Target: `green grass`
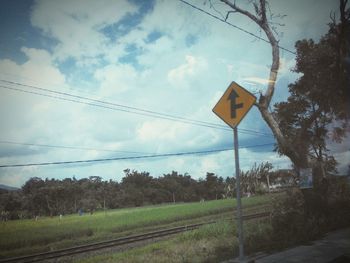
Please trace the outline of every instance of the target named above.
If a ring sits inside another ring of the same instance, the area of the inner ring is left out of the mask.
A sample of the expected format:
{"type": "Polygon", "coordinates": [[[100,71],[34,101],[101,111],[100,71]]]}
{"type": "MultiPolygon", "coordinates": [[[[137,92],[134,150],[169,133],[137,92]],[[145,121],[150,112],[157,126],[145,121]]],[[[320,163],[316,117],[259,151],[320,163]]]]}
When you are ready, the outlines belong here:
{"type": "MultiPolygon", "coordinates": [[[[31,220],[19,220],[4,222],[0,222],[0,257],[6,257],[23,254],[27,254],[66,247],[84,243],[112,238],[127,233],[138,233],[144,231],[149,227],[154,226],[158,226],[175,222],[179,224],[184,220],[209,215],[213,215],[232,210],[235,205],[235,200],[229,199],[223,200],[209,201],[201,203],[186,203],[136,208],[121,209],[108,211],[107,214],[101,212],[90,215],[87,214],[83,216],[73,215],[64,216],[61,222],[58,217],[52,218],[41,218],[37,221],[31,220]]],[[[259,196],[243,199],[243,207],[250,207],[261,204],[266,204],[272,198],[269,196],[259,196]]]]}
{"type": "MultiPolygon", "coordinates": [[[[103,262],[107,263],[118,262],[132,263],[153,262],[170,262],[174,263],[193,262],[221,262],[238,256],[238,241],[236,237],[236,227],[234,222],[230,221],[221,221],[214,224],[204,226],[197,230],[181,234],[170,240],[150,244],[143,247],[131,249],[124,252],[105,254],[81,259],[75,262],[84,263],[92,263],[103,262]]],[[[272,231],[269,220],[263,219],[246,222],[244,225],[245,247],[246,254],[262,250],[261,244],[269,244],[269,237],[272,231]]]]}

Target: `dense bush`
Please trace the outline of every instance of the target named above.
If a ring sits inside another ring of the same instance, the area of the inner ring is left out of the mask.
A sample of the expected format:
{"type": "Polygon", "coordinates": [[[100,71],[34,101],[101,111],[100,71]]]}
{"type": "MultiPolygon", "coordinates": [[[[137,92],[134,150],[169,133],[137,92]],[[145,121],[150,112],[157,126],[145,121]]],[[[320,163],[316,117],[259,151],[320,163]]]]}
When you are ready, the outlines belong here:
{"type": "Polygon", "coordinates": [[[284,197],[273,201],[273,211],[271,220],[273,231],[273,241],[276,247],[283,247],[303,241],[308,241],[314,239],[331,230],[343,227],[350,226],[350,188],[348,183],[342,178],[338,178],[334,177],[324,181],[326,188],[310,189],[305,189],[301,190],[297,188],[290,189],[284,197]]]}

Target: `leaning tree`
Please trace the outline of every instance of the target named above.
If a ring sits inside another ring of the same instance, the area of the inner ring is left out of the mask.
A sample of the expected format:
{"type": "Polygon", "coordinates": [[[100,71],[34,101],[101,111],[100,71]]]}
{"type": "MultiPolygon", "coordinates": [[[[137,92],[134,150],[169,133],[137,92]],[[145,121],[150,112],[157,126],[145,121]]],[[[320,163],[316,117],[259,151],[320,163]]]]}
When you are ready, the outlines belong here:
{"type": "Polygon", "coordinates": [[[230,8],[226,15],[226,19],[235,14],[244,15],[256,23],[260,30],[264,31],[272,49],[272,62],[269,74],[267,87],[265,91],[260,93],[258,100],[255,104],[267,124],[275,136],[277,143],[277,149],[279,153],[288,156],[297,170],[315,166],[314,158],[310,158],[313,152],[322,156],[326,148],[327,130],[333,126],[333,133],[338,141],[342,139],[349,115],[348,107],[349,101],[348,89],[349,85],[349,9],[346,10],[347,0],[340,0],[340,21],[338,25],[333,14],[329,32],[316,44],[311,41],[297,41],[296,71],[305,75],[289,86],[291,94],[287,102],[276,104],[275,111],[269,110],[272,98],[274,94],[280,63],[280,49],[275,26],[272,20],[274,16],[271,11],[269,4],[266,0],[249,1],[253,8],[253,12],[240,7],[235,1],[225,0],[219,0],[230,8]],[[319,67],[313,68],[308,64],[312,59],[319,67]],[[333,120],[343,121],[340,125],[331,125],[338,122],[333,120]]]}

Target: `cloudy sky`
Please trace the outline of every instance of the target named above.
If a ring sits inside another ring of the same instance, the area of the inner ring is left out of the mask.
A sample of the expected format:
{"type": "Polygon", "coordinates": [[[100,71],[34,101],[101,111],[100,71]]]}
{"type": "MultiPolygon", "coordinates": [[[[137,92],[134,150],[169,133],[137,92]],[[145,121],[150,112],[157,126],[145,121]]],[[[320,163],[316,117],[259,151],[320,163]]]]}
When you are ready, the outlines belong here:
{"type": "MultiPolygon", "coordinates": [[[[52,162],[136,156],[154,154],[201,151],[232,148],[232,133],[211,110],[231,82],[235,81],[250,91],[256,93],[265,89],[271,58],[270,46],[245,33],[212,18],[177,0],[159,1],[125,0],[75,1],[25,1],[3,0],[0,15],[0,165],[52,162]],[[215,124],[213,128],[202,122],[215,124]],[[179,117],[176,122],[170,115],[179,117]]],[[[204,177],[207,172],[214,172],[223,177],[232,176],[234,170],[233,151],[224,151],[219,153],[149,159],[126,160],[100,163],[0,168],[0,184],[20,186],[32,176],[53,178],[101,176],[105,179],[121,180],[125,168],[148,171],[155,177],[175,170],[183,173],[187,172],[195,178],[204,177]]],[[[338,1],[328,0],[271,1],[270,6],[274,14],[287,15],[282,20],[278,19],[274,21],[285,25],[278,28],[281,46],[293,51],[295,41],[304,38],[312,38],[316,40],[327,31],[330,11],[338,11],[338,1]]],[[[257,110],[253,108],[239,126],[240,164],[242,169],[247,169],[255,162],[269,161],[277,168],[286,168],[290,166],[288,159],[273,152],[274,139],[257,110]]],[[[287,85],[298,77],[290,71],[294,64],[294,55],[286,51],[281,51],[281,65],[273,103],[287,98],[287,85]]],[[[229,16],[229,22],[264,38],[254,23],[237,14],[229,16]]],[[[214,0],[212,6],[205,0],[190,0],[191,3],[217,16],[225,14],[225,6],[214,0]]],[[[343,168],[347,161],[344,154],[337,153],[343,168]]],[[[343,147],[345,153],[349,148],[343,147]]]]}

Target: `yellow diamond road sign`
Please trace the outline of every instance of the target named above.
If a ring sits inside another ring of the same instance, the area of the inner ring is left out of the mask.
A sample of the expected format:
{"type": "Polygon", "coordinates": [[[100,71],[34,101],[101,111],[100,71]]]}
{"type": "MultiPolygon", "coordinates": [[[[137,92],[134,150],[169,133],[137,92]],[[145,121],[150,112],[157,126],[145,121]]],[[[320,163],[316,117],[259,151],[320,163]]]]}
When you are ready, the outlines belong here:
{"type": "Polygon", "coordinates": [[[217,103],[213,109],[213,112],[231,127],[233,128],[237,127],[237,126],[247,113],[256,101],[256,97],[235,82],[232,82],[223,95],[217,103]]]}

